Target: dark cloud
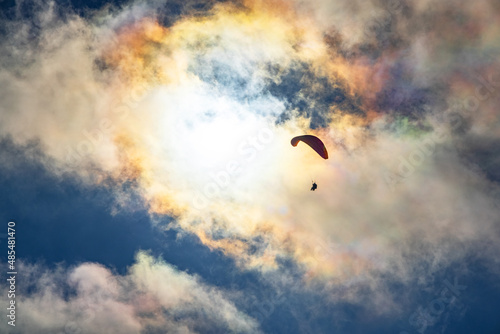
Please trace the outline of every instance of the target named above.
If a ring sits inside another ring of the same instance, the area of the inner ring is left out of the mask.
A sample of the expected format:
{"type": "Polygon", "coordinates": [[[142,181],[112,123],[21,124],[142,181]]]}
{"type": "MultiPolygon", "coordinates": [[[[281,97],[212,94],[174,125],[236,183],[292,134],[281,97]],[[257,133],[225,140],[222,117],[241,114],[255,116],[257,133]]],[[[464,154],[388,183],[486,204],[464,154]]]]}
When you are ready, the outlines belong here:
{"type": "Polygon", "coordinates": [[[477,168],[482,173],[490,180],[497,183],[500,183],[500,139],[492,138],[485,136],[469,134],[465,136],[462,132],[462,137],[459,138],[458,145],[460,152],[465,159],[466,163],[470,164],[473,169],[477,168]]]}
{"type": "Polygon", "coordinates": [[[278,65],[271,66],[269,70],[272,79],[269,80],[268,87],[269,92],[274,96],[285,101],[287,112],[279,116],[278,121],[286,121],[290,117],[286,114],[291,111],[297,111],[299,116],[309,118],[311,122],[310,125],[311,129],[325,127],[330,123],[333,112],[341,112],[363,116],[364,114],[357,100],[347,94],[342,81],[332,82],[326,77],[316,73],[314,69],[309,65],[305,63],[297,63],[292,66],[284,68],[278,65]]]}
{"type": "Polygon", "coordinates": [[[41,151],[38,143],[31,143],[23,146],[15,145],[8,137],[0,141],[0,183],[3,189],[10,189],[0,193],[1,202],[0,206],[1,217],[4,221],[13,220],[18,224],[19,243],[17,248],[19,256],[30,261],[44,261],[50,264],[61,262],[72,264],[84,261],[96,261],[116,268],[121,271],[130,263],[138,249],[161,249],[155,230],[149,222],[148,215],[144,210],[135,212],[130,211],[112,215],[111,210],[114,205],[114,196],[107,188],[86,186],[69,175],[61,177],[55,175],[45,168],[48,159],[41,151]]]}

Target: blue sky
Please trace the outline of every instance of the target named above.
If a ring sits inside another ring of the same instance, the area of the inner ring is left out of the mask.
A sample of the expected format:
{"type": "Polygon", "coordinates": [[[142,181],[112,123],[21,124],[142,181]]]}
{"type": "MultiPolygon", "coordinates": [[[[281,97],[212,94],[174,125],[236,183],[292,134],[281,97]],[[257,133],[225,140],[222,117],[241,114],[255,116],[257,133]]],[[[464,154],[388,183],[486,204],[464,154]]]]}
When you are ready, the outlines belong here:
{"type": "MultiPolygon", "coordinates": [[[[499,333],[500,289],[498,285],[500,225],[498,78],[499,7],[492,1],[479,1],[476,7],[452,1],[363,2],[290,0],[229,2],[183,1],[88,2],[1,1],[0,35],[0,223],[16,222],[16,326],[1,322],[1,333],[499,333]],[[324,161],[304,144],[290,146],[292,136],[308,133],[321,137],[331,157],[324,161]],[[311,178],[319,184],[316,192],[309,191],[311,178]]],[[[0,234],[5,267],[1,277],[7,276],[7,242],[0,234]]],[[[1,283],[1,304],[8,305],[8,285],[1,283]]]]}

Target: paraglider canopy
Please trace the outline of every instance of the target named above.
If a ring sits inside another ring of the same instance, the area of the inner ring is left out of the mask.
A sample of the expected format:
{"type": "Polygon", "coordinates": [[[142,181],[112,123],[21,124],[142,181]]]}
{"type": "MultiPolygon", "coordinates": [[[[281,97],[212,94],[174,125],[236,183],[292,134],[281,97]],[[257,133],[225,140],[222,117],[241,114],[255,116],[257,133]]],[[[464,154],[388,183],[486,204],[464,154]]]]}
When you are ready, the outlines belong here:
{"type": "Polygon", "coordinates": [[[315,150],[319,155],[325,159],[328,159],[328,153],[326,148],[324,144],[318,137],[311,135],[301,135],[303,136],[298,136],[293,138],[291,141],[291,145],[295,147],[301,141],[305,143],[315,150]]]}

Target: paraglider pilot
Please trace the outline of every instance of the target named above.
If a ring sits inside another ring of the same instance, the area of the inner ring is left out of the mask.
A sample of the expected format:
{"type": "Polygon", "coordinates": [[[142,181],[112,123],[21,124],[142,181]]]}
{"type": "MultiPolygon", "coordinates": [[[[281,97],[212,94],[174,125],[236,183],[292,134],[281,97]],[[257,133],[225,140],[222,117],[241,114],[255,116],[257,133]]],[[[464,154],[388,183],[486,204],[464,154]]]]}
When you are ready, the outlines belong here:
{"type": "Polygon", "coordinates": [[[309,190],[314,191],[317,189],[317,184],[314,182],[313,181],[312,188],[309,190]]]}

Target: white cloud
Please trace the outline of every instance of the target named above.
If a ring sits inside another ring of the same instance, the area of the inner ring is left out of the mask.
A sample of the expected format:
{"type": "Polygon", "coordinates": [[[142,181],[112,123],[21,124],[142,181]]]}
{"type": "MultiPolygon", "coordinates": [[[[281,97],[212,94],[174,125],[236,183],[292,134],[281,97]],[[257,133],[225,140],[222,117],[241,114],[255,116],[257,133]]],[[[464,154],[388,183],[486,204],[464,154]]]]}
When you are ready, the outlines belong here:
{"type": "MultiPolygon", "coordinates": [[[[161,331],[172,333],[197,333],[207,331],[216,331],[242,333],[259,333],[258,325],[253,319],[237,309],[233,302],[222,291],[203,283],[198,278],[179,271],[170,265],[141,251],[137,256],[137,261],[130,268],[126,275],[115,274],[101,265],[93,263],[84,263],[72,268],[60,268],[56,270],[49,270],[37,265],[20,265],[17,286],[33,286],[32,293],[26,290],[16,295],[17,316],[15,329],[22,333],[137,333],[161,331]]],[[[12,328],[5,322],[2,322],[2,332],[12,328]]],[[[6,302],[6,292],[2,298],[2,303],[6,302]]]]}

